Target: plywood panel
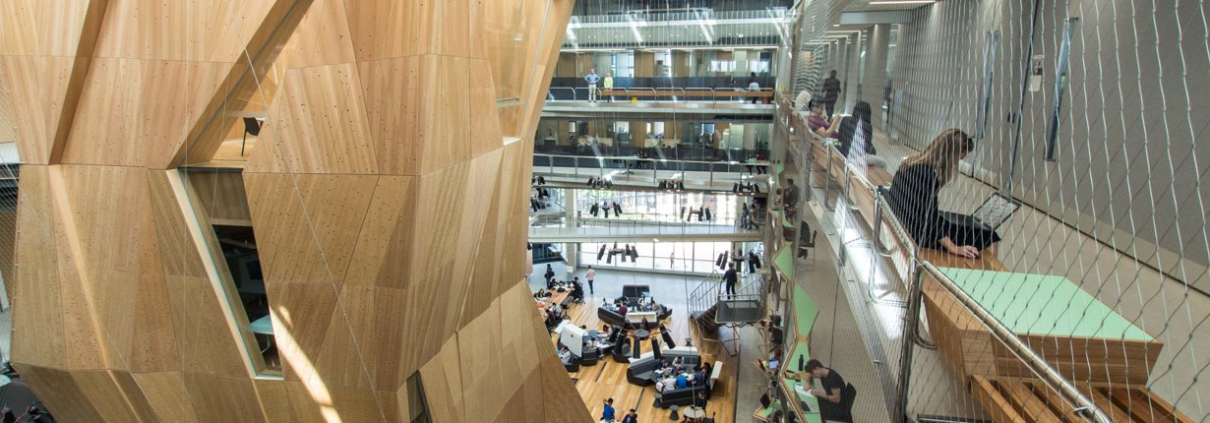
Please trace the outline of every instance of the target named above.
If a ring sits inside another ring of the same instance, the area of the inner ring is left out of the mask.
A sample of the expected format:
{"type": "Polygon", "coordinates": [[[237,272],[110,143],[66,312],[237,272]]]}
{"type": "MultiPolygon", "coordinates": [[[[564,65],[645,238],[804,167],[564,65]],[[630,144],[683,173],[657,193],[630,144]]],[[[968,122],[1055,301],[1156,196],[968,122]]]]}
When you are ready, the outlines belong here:
{"type": "Polygon", "coordinates": [[[151,0],[109,0],[111,10],[101,28],[96,56],[103,57],[172,61],[212,62],[235,62],[276,1],[239,0],[219,2],[202,1],[166,2],[151,0]]]}
{"type": "MultiPolygon", "coordinates": [[[[365,106],[361,99],[362,89],[356,67],[351,63],[310,68],[286,70],[281,90],[270,111],[270,117],[266,124],[273,126],[272,137],[280,140],[275,149],[293,173],[324,173],[369,174],[378,172],[375,152],[371,141],[365,106]]],[[[250,166],[248,171],[267,171],[261,167],[250,166]]]]}
{"type": "Polygon", "coordinates": [[[186,389],[195,406],[200,421],[209,422],[264,422],[265,418],[258,402],[257,396],[250,379],[230,378],[185,372],[184,377],[186,389]]]}
{"type": "Polygon", "coordinates": [[[18,148],[24,163],[35,164],[48,164],[59,129],[74,68],[77,64],[77,58],[71,57],[3,56],[0,60],[5,79],[0,82],[6,84],[14,106],[12,112],[15,119],[18,148]]]}
{"type": "Polygon", "coordinates": [[[471,54],[471,13],[469,0],[457,0],[437,2],[400,2],[384,0],[345,0],[357,60],[362,62],[389,59],[422,54],[438,54],[450,56],[467,57],[471,54]]]}
{"type": "MultiPolygon", "coordinates": [[[[183,188],[188,184],[177,171],[153,171],[147,171],[151,210],[156,226],[157,244],[159,248],[172,324],[179,343],[181,367],[183,371],[235,377],[247,376],[248,372],[241,357],[243,353],[231,333],[230,322],[221,305],[210,280],[202,260],[205,252],[198,249],[199,242],[190,231],[190,225],[200,225],[187,204],[189,199],[177,197],[185,194],[184,190],[174,191],[173,185],[183,188]],[[190,210],[191,216],[187,220],[183,210],[190,210]]],[[[219,259],[214,265],[225,267],[225,263],[219,259]]]]}
{"type": "Polygon", "coordinates": [[[32,391],[47,407],[58,420],[69,422],[101,422],[105,420],[90,401],[70,373],[64,370],[14,363],[14,367],[29,384],[32,391]]]}
{"type": "Polygon", "coordinates": [[[459,366],[458,343],[457,338],[450,338],[442,347],[439,354],[421,368],[421,380],[428,403],[430,414],[435,422],[458,422],[465,421],[462,379],[459,366]]]}
{"type": "Polygon", "coordinates": [[[166,167],[181,148],[191,129],[204,115],[206,107],[232,69],[231,63],[155,61],[109,58],[94,58],[81,94],[80,105],[63,153],[63,163],[166,167]]]}
{"type": "Polygon", "coordinates": [[[288,69],[354,62],[355,60],[347,13],[344,0],[314,0],[291,36],[275,65],[280,72],[288,69]]]}
{"type": "Polygon", "coordinates": [[[515,370],[511,372],[501,368],[501,346],[500,303],[497,299],[487,309],[458,332],[458,349],[464,398],[472,398],[474,406],[465,408],[465,421],[489,421],[500,411],[518,387],[517,383],[520,379],[515,377],[506,383],[500,378],[504,374],[515,374],[515,370]]]}
{"type": "Polygon", "coordinates": [[[374,338],[375,330],[375,289],[371,286],[344,286],[340,291],[335,309],[327,326],[322,348],[316,360],[318,376],[330,387],[342,386],[370,388],[373,375],[369,370],[377,367],[373,363],[378,357],[371,354],[378,340],[374,338]]]}
{"type": "Polygon", "coordinates": [[[97,2],[77,1],[10,0],[0,4],[0,16],[7,24],[0,27],[0,54],[7,56],[75,56],[90,4],[97,2]]]}
{"type": "MultiPolygon", "coordinates": [[[[64,223],[61,239],[73,246],[74,264],[66,267],[83,270],[75,280],[83,286],[81,293],[92,298],[83,298],[84,308],[74,309],[94,314],[104,344],[114,348],[117,356],[111,356],[109,364],[115,368],[136,371],[165,371],[179,369],[178,354],[167,298],[148,189],[147,173],[143,169],[124,167],[62,166],[64,207],[70,207],[72,221],[64,223]]],[[[89,360],[84,355],[69,351],[69,359],[89,360]]]]}
{"type": "Polygon", "coordinates": [[[213,169],[189,169],[189,181],[193,187],[193,192],[197,194],[196,200],[205,211],[211,223],[218,225],[251,226],[251,217],[247,202],[247,197],[242,176],[239,172],[213,169]]]}
{"type": "Polygon", "coordinates": [[[290,382],[286,381],[255,379],[253,385],[267,421],[273,423],[293,423],[301,420],[294,414],[289,395],[288,386],[298,382],[290,382]]]}
{"type": "Polygon", "coordinates": [[[57,264],[58,250],[55,237],[48,170],[47,166],[23,165],[21,169],[21,194],[18,200],[18,225],[16,258],[19,263],[15,277],[9,283],[13,285],[15,294],[11,298],[13,307],[12,360],[19,363],[57,368],[61,368],[65,363],[65,348],[63,318],[57,264]]]}
{"type": "MultiPolygon", "coordinates": [[[[471,77],[472,61],[464,58],[433,55],[423,55],[377,62],[367,62],[359,64],[364,87],[365,103],[378,156],[379,168],[383,174],[412,175],[426,174],[454,163],[470,159],[472,146],[495,141],[494,137],[478,141],[472,140],[472,135],[486,135],[494,127],[490,123],[466,124],[478,120],[490,119],[495,112],[481,107],[472,110],[471,101],[482,101],[482,95],[472,95],[471,77]]],[[[475,150],[485,150],[481,145],[475,150]]]]}
{"type": "Polygon", "coordinates": [[[378,176],[340,175],[325,176],[313,175],[286,175],[246,173],[244,179],[249,198],[249,204],[267,285],[282,283],[300,284],[309,283],[341,285],[363,221],[377,182],[378,176]]]}
{"type": "Polygon", "coordinates": [[[198,422],[197,418],[191,402],[185,389],[183,373],[179,372],[154,372],[150,373],[137,373],[132,376],[142,390],[155,414],[161,421],[172,422],[198,422]]]}
{"type": "Polygon", "coordinates": [[[294,415],[298,422],[371,422],[384,421],[383,417],[384,413],[380,411],[374,394],[369,389],[325,385],[319,380],[308,385],[288,382],[287,387],[294,415]]]}

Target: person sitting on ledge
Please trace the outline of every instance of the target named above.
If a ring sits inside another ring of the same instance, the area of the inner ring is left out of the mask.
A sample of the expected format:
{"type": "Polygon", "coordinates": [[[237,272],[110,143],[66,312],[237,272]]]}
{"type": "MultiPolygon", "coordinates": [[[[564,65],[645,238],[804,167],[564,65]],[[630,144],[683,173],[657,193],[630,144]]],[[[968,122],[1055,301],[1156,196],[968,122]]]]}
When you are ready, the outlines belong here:
{"type": "Polygon", "coordinates": [[[944,131],[931,142],[926,149],[905,159],[894,176],[887,199],[892,211],[919,247],[942,250],[967,258],[977,258],[981,251],[1000,241],[1000,236],[993,230],[987,230],[959,221],[952,221],[943,216],[938,207],[938,191],[959,174],[959,162],[974,149],[974,140],[959,129],[949,129],[944,131]]]}

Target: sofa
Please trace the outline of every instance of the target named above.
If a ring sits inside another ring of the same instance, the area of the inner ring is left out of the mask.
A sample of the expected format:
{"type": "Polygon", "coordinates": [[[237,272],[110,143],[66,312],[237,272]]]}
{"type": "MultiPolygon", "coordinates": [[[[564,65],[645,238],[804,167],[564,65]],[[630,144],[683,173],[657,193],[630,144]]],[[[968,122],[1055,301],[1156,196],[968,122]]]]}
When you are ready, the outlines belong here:
{"type": "Polygon", "coordinates": [[[598,307],[598,317],[601,322],[607,323],[613,326],[627,327],[627,322],[625,317],[616,311],[603,307],[598,307]]]}
{"type": "Polygon", "coordinates": [[[654,406],[658,408],[667,408],[673,405],[684,407],[693,404],[697,393],[704,391],[707,399],[710,397],[710,390],[707,385],[693,385],[683,389],[675,389],[662,392],[661,396],[654,401],[654,406]]]}

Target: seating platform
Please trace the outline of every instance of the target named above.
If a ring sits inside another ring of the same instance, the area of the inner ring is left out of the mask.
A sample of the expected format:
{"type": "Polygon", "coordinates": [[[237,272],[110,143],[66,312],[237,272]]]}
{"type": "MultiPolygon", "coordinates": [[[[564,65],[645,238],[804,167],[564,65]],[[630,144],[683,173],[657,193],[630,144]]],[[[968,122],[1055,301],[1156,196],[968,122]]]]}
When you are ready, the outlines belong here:
{"type": "MultiPolygon", "coordinates": [[[[1080,381],[1145,385],[1163,344],[1062,276],[951,268],[940,268],[943,273],[1061,373],[1080,381]],[[1099,363],[1090,367],[1089,362],[1099,363]]],[[[990,331],[982,324],[929,274],[925,274],[923,291],[930,332],[944,358],[956,371],[965,376],[998,377],[1033,377],[1032,373],[1011,351],[995,341],[990,331]]]]}
{"type": "MultiPolygon", "coordinates": [[[[971,390],[984,409],[998,422],[1031,422],[1054,423],[1067,422],[1078,423],[1086,420],[1077,416],[1075,410],[1055,393],[1040,383],[1029,379],[1003,378],[995,379],[973,376],[971,380],[971,390]]],[[[1191,419],[1175,411],[1173,405],[1144,389],[1078,384],[1081,391],[1096,403],[1099,408],[1115,422],[1160,423],[1192,423],[1191,419]]]]}

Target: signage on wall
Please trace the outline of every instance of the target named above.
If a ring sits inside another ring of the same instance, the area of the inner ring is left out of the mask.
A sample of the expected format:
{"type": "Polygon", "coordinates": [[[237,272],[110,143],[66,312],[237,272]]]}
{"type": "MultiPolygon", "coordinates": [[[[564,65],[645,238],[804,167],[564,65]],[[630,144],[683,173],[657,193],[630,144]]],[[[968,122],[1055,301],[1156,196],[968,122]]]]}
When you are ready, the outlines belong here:
{"type": "Polygon", "coordinates": [[[1039,92],[1042,86],[1043,74],[1043,55],[1034,55],[1031,61],[1031,67],[1029,85],[1029,92],[1039,92]]]}

